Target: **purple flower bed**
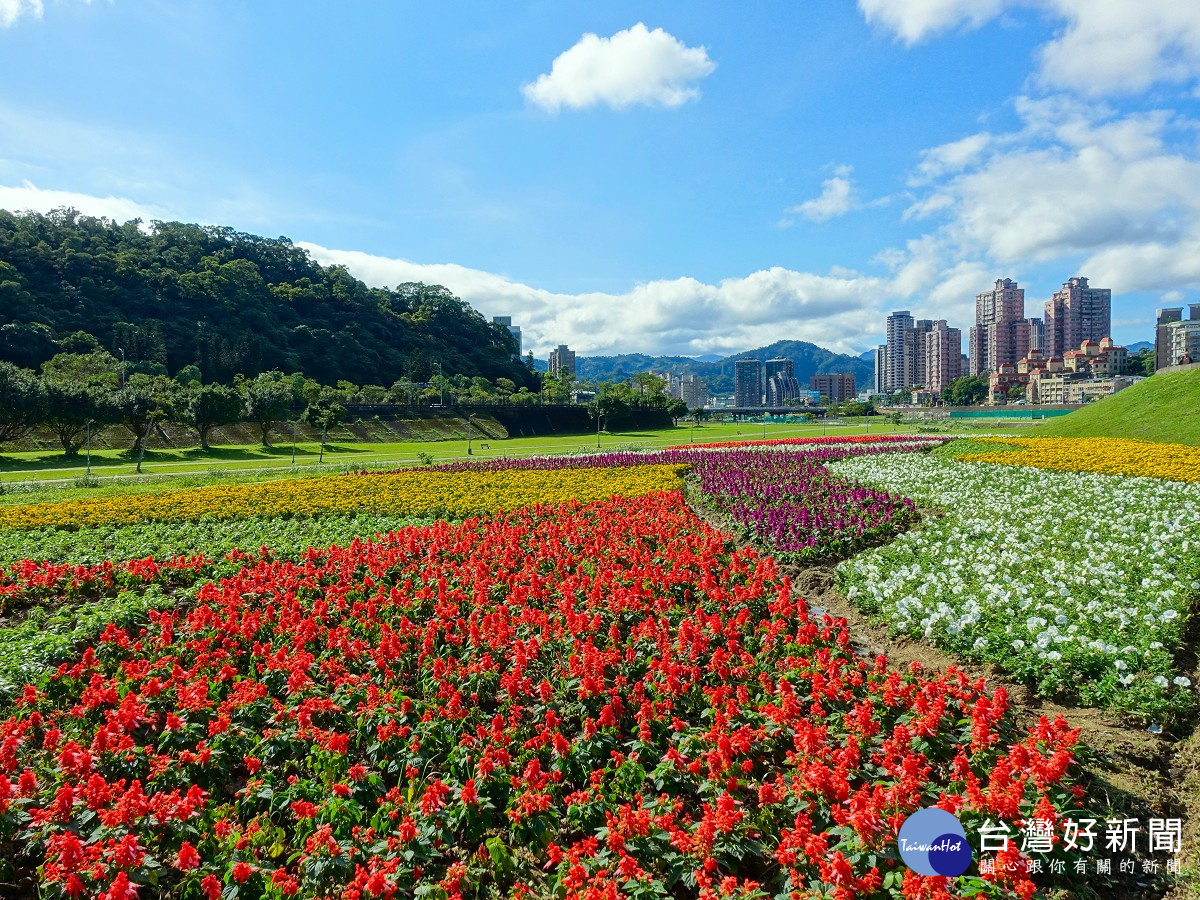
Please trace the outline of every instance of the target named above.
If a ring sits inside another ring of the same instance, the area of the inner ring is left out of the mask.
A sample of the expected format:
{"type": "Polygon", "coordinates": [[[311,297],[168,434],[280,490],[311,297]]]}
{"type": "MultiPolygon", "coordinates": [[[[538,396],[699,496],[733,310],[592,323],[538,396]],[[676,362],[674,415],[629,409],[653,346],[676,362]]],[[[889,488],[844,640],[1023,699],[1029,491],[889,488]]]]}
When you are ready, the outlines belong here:
{"type": "MultiPolygon", "coordinates": [[[[767,546],[775,555],[800,561],[847,557],[868,546],[891,538],[919,519],[914,502],[885,492],[869,489],[833,476],[819,461],[809,454],[762,451],[742,451],[722,457],[711,457],[697,461],[692,469],[704,497],[721,513],[728,517],[746,538],[767,546]]],[[[881,451],[857,448],[842,455],[858,455],[881,451]]]]}
{"type": "Polygon", "coordinates": [[[660,464],[689,464],[703,500],[747,539],[760,544],[783,558],[799,561],[846,557],[903,531],[920,518],[912,501],[881,491],[872,490],[833,476],[823,464],[852,456],[924,450],[939,443],[938,439],[917,438],[910,441],[834,442],[786,446],[753,446],[716,449],[678,448],[644,452],[625,452],[462,461],[433,467],[444,472],[531,469],[544,470],[660,464]]]}

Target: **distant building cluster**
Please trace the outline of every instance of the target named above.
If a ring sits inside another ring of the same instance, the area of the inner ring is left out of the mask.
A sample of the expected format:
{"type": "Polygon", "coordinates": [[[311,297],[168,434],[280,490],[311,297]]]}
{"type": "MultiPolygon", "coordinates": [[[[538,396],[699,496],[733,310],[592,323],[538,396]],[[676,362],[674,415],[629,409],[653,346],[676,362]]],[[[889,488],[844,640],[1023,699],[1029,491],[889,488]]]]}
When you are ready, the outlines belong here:
{"type": "MultiPolygon", "coordinates": [[[[909,310],[897,311],[888,316],[886,326],[887,342],[876,349],[875,393],[883,395],[907,391],[926,399],[939,397],[951,382],[965,374],[988,377],[990,402],[1077,403],[1118,390],[1130,381],[1121,377],[1127,361],[1127,348],[1115,346],[1111,338],[1111,289],[1091,287],[1086,277],[1071,277],[1043,305],[1043,317],[1026,317],[1024,289],[1010,278],[997,279],[992,288],[976,295],[975,323],[968,331],[968,353],[962,354],[961,332],[943,320],[914,319],[909,310]]],[[[1192,321],[1180,323],[1182,310],[1159,310],[1158,342],[1160,360],[1171,357],[1173,346],[1184,347],[1192,321]]],[[[1200,304],[1192,306],[1196,342],[1200,340],[1200,304]]]]}
{"type": "Polygon", "coordinates": [[[1156,368],[1200,362],[1200,304],[1189,304],[1189,319],[1182,319],[1183,308],[1165,308],[1156,311],[1155,351],[1155,360],[1156,368]]]}

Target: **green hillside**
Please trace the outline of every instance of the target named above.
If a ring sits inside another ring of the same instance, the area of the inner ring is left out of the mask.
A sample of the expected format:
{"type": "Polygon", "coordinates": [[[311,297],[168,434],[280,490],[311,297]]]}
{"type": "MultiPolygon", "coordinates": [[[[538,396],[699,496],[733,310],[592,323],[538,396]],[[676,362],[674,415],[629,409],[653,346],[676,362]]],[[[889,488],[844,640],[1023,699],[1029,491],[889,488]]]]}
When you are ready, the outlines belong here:
{"type": "Polygon", "coordinates": [[[516,358],[518,346],[506,327],[494,324],[443,287],[412,283],[372,289],[341,267],[320,265],[287,238],[270,239],[219,227],[166,222],[120,224],[67,209],[44,214],[0,212],[0,360],[34,369],[60,352],[87,352],[100,347],[126,358],[131,371],[176,373],[190,364],[199,368],[203,380],[229,382],[237,374],[252,375],[277,368],[286,373],[299,371],[329,386],[341,380],[387,387],[401,377],[424,383],[440,367],[445,373],[510,379],[517,385],[536,386],[536,378],[516,358]]]}
{"type": "Polygon", "coordinates": [[[1047,422],[1030,432],[1042,436],[1069,437],[1121,437],[1200,445],[1200,369],[1169,373],[1159,373],[1112,396],[1088,405],[1068,415],[1047,422]]]}

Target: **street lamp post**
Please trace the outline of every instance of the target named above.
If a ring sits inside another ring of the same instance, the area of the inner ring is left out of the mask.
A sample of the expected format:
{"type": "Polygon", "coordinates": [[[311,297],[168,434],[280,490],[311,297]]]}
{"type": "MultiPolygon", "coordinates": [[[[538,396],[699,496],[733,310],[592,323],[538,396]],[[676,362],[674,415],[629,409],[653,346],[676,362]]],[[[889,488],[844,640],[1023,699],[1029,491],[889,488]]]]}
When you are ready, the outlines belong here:
{"type": "Polygon", "coordinates": [[[599,409],[597,409],[597,448],[599,451],[601,444],[601,429],[602,415],[599,409]]]}
{"type": "Polygon", "coordinates": [[[90,477],[91,475],[91,429],[92,421],[89,419],[86,424],[86,432],[87,436],[86,441],[86,452],[87,456],[86,471],[86,475],[90,477]]]}
{"type": "Polygon", "coordinates": [[[444,381],[442,365],[439,361],[434,363],[437,368],[439,379],[439,406],[444,407],[444,381]]]}
{"type": "Polygon", "coordinates": [[[294,468],[296,463],[296,452],[297,430],[296,422],[294,420],[291,424],[292,434],[291,467],[294,468]]]}
{"type": "Polygon", "coordinates": [[[472,446],[472,434],[471,430],[472,420],[472,414],[468,414],[467,419],[467,455],[473,455],[472,446]]]}
{"type": "Polygon", "coordinates": [[[124,389],[125,385],[125,352],[123,348],[118,348],[121,355],[121,366],[120,379],[121,389],[124,389]]]}

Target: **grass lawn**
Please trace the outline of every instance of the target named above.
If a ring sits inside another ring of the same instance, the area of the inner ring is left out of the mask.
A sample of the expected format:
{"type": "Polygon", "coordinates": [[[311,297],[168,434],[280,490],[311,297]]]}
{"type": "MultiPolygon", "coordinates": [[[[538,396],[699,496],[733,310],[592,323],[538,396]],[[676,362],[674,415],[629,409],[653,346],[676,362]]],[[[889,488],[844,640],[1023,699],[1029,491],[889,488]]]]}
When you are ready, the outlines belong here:
{"type": "Polygon", "coordinates": [[[1200,445],[1200,368],[1172,373],[1162,372],[1135,384],[1116,394],[1088,405],[1070,414],[1038,425],[1027,433],[1031,436],[1064,437],[1117,437],[1200,445]]]}
{"type": "MultiPolygon", "coordinates": [[[[437,463],[469,458],[466,439],[401,443],[362,443],[340,442],[326,444],[322,463],[318,443],[297,443],[293,468],[291,443],[282,441],[267,449],[256,445],[216,446],[205,452],[198,449],[147,450],[143,462],[143,477],[135,476],[135,462],[123,451],[108,449],[92,452],[92,481],[84,485],[85,459],[67,460],[61,453],[35,452],[0,455],[0,505],[65,499],[76,496],[93,496],[230,482],[306,476],[322,471],[338,474],[349,468],[416,465],[422,462],[418,454],[427,454],[437,463]]],[[[678,444],[793,437],[905,432],[915,430],[913,426],[896,426],[879,416],[870,421],[858,420],[839,425],[757,424],[753,423],[684,425],[666,429],[600,435],[599,448],[660,447],[678,444]]],[[[520,438],[471,440],[473,458],[558,453],[597,449],[594,433],[520,438]]]]}

